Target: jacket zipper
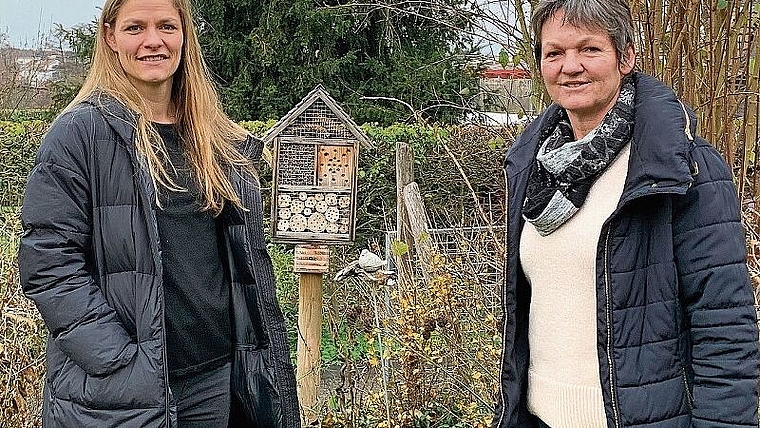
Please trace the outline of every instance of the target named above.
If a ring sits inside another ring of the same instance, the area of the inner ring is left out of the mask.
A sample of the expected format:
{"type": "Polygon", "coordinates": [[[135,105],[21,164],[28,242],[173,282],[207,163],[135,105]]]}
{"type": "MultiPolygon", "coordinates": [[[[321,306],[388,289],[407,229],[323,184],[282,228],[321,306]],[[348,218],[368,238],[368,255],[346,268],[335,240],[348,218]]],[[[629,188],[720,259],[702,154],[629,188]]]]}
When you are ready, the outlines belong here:
{"type": "Polygon", "coordinates": [[[607,355],[610,379],[610,394],[614,423],[616,428],[620,428],[619,413],[615,390],[615,367],[613,355],[612,320],[611,289],[609,277],[609,242],[610,232],[608,226],[605,236],[604,259],[605,298],[606,302],[606,317],[607,339],[607,355]]]}
{"type": "Polygon", "coordinates": [[[171,397],[172,393],[170,387],[168,369],[168,359],[166,335],[165,316],[165,297],[162,284],[160,293],[161,305],[161,314],[162,344],[163,370],[163,374],[166,386],[165,389],[165,403],[166,409],[167,427],[172,427],[171,418],[171,397]]]}
{"type": "MultiPolygon", "coordinates": [[[[684,384],[687,403],[691,411],[693,411],[694,401],[692,394],[690,391],[686,369],[685,367],[682,367],[682,377],[684,384]]],[[[690,125],[690,121],[691,121],[685,106],[684,103],[679,100],[679,102],[682,108],[686,122],[684,131],[689,141],[693,143],[694,138],[691,132],[690,125]]],[[[697,175],[699,172],[698,164],[694,161],[694,168],[693,175],[697,175]]]]}
{"type": "Polygon", "coordinates": [[[154,210],[151,206],[150,210],[152,217],[152,221],[156,235],[156,248],[158,255],[157,277],[160,279],[161,283],[159,287],[159,297],[161,329],[163,368],[163,375],[165,383],[165,401],[166,427],[172,427],[171,418],[171,397],[172,393],[170,387],[168,368],[168,356],[166,335],[165,314],[166,309],[165,296],[163,284],[163,269],[161,257],[161,242],[158,233],[158,228],[154,210]]]}
{"type": "Polygon", "coordinates": [[[503,317],[502,336],[502,341],[501,362],[499,368],[499,377],[501,401],[502,407],[496,427],[500,427],[506,414],[507,405],[506,400],[505,386],[502,378],[506,357],[506,348],[505,344],[506,340],[508,319],[507,302],[508,275],[509,257],[509,219],[510,215],[509,206],[509,187],[506,166],[503,170],[505,182],[505,210],[507,214],[505,218],[505,251],[503,267],[504,273],[504,280],[502,286],[503,317]]]}
{"type": "Polygon", "coordinates": [[[693,411],[693,398],[692,394],[691,394],[685,367],[682,367],[682,378],[684,383],[686,399],[687,399],[687,403],[691,411],[692,409],[693,411]]]}
{"type": "Polygon", "coordinates": [[[686,123],[685,126],[684,132],[690,142],[694,140],[694,138],[691,132],[690,125],[690,118],[686,109],[685,105],[679,99],[679,102],[683,111],[685,118],[686,123]]]}

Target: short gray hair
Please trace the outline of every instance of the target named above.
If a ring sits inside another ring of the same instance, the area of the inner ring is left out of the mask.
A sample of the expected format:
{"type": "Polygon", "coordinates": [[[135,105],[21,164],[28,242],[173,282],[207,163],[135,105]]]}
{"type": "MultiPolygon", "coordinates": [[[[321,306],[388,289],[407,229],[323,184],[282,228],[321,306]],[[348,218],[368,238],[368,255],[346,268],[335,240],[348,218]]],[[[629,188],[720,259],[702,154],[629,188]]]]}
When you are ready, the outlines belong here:
{"type": "Polygon", "coordinates": [[[534,53],[538,65],[541,63],[541,32],[545,23],[560,10],[564,11],[564,21],[576,27],[600,28],[608,33],[616,50],[619,61],[623,63],[628,61],[628,46],[634,46],[634,28],[630,8],[627,0],[540,0],[532,12],[530,25],[534,38],[534,53]]]}

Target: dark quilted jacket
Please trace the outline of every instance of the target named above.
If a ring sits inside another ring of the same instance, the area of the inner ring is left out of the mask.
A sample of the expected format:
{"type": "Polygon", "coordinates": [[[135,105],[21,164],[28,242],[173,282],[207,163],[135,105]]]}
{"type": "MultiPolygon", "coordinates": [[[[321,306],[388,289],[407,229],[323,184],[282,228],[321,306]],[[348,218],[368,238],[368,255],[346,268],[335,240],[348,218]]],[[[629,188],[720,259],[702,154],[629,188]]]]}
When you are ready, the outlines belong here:
{"type": "MultiPolygon", "coordinates": [[[[714,148],[695,134],[696,124],[693,112],[679,102],[671,90],[652,77],[636,73],[635,123],[628,174],[619,206],[603,226],[597,254],[598,353],[601,383],[608,424],[610,428],[629,427],[684,428],[689,427],[757,427],[758,335],[753,297],[745,261],[745,244],[736,192],[728,167],[714,148]]],[[[527,410],[526,384],[529,356],[527,326],[531,289],[519,265],[519,240],[524,223],[520,212],[544,114],[528,127],[508,153],[506,165],[509,199],[507,277],[502,296],[505,313],[500,381],[494,427],[537,427],[537,421],[527,410]]]]}
{"type": "MultiPolygon", "coordinates": [[[[23,291],[35,302],[49,331],[43,417],[45,427],[164,427],[176,425],[176,409],[168,389],[164,326],[161,250],[155,215],[154,189],[149,176],[136,155],[133,140],[133,118],[122,106],[103,94],[81,104],[57,119],[44,139],[26,189],[22,217],[24,230],[20,245],[19,260],[23,291]]],[[[229,208],[222,213],[230,267],[234,351],[232,372],[233,406],[230,425],[236,427],[300,427],[293,369],[290,360],[283,320],[276,298],[273,272],[263,239],[261,199],[256,180],[239,171],[233,173],[233,180],[248,211],[229,208]]],[[[255,159],[260,155],[262,146],[252,139],[243,146],[243,153],[255,159]]]]}

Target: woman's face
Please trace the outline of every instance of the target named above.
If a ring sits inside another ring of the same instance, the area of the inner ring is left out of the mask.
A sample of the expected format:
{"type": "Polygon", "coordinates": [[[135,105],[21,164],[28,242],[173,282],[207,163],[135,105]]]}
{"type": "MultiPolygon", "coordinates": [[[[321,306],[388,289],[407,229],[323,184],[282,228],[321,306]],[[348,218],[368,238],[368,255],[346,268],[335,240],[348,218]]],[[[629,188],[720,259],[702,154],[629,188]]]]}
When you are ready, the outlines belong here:
{"type": "Polygon", "coordinates": [[[140,93],[148,97],[159,94],[170,94],[174,74],[177,70],[180,62],[184,37],[181,19],[178,11],[170,0],[127,0],[120,9],[113,24],[106,24],[106,40],[110,48],[117,54],[119,61],[127,76],[140,93]]]}
{"type": "Polygon", "coordinates": [[[634,53],[633,48],[629,47],[628,64],[621,65],[613,43],[607,32],[600,28],[591,28],[577,27],[567,23],[563,23],[564,11],[560,10],[543,24],[541,35],[541,72],[548,92],[553,101],[566,109],[572,121],[579,121],[597,125],[614,104],[619,94],[622,78],[633,70],[634,53]]]}

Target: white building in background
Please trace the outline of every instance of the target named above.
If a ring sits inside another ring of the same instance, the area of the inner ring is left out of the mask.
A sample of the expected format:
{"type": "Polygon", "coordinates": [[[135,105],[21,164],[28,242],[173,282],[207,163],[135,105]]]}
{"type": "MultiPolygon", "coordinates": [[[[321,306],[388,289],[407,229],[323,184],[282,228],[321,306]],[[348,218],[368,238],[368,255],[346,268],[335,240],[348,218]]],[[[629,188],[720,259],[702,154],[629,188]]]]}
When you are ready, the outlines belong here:
{"type": "Polygon", "coordinates": [[[479,83],[480,91],[475,100],[475,112],[469,114],[466,120],[471,123],[478,123],[492,126],[507,125],[514,125],[529,122],[535,115],[535,109],[532,102],[533,92],[533,83],[529,72],[522,69],[502,67],[499,63],[491,63],[480,74],[479,83]]]}
{"type": "Polygon", "coordinates": [[[36,87],[43,86],[52,81],[59,80],[63,77],[62,66],[62,62],[58,54],[36,54],[31,56],[20,56],[15,59],[16,64],[18,68],[20,77],[23,82],[28,82],[29,85],[36,87]]]}
{"type": "Polygon", "coordinates": [[[51,96],[50,89],[53,83],[69,79],[73,81],[82,79],[85,72],[85,66],[77,62],[72,52],[55,50],[21,49],[10,47],[0,47],[0,87],[4,96],[0,100],[0,109],[40,109],[47,108],[51,102],[51,96]]]}

